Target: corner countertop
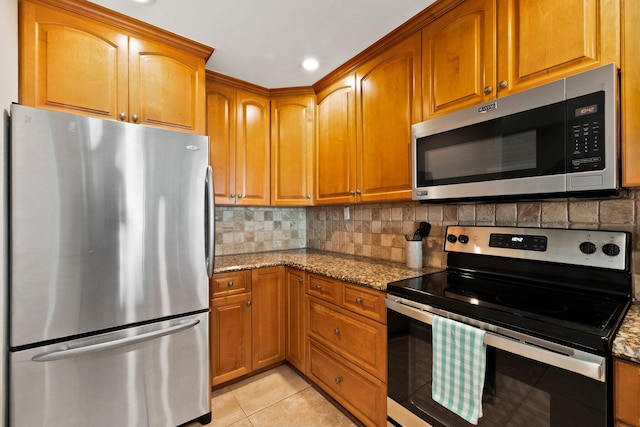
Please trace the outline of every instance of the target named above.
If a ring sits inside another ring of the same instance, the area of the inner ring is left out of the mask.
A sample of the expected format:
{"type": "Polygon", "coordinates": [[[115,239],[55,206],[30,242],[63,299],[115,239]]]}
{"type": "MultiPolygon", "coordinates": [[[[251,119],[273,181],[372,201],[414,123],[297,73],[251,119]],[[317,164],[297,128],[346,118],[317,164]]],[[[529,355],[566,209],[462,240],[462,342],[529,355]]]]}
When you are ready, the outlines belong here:
{"type": "Polygon", "coordinates": [[[634,302],[630,308],[613,342],[612,351],[614,356],[626,359],[640,364],[640,302],[634,302]]]}
{"type": "Polygon", "coordinates": [[[380,290],[385,292],[387,283],[419,276],[443,270],[439,268],[425,267],[421,269],[409,269],[405,264],[401,263],[377,259],[309,249],[292,250],[233,255],[215,256],[214,273],[220,273],[283,265],[326,276],[347,282],[380,290]]]}

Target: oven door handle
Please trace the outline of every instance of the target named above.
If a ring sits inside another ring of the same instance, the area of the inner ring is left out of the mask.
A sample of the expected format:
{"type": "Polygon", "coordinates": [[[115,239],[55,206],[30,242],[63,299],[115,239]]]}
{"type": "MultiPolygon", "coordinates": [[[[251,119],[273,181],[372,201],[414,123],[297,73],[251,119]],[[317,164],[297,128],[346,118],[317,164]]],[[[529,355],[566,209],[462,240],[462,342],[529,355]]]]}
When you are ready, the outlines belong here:
{"type": "MultiPolygon", "coordinates": [[[[569,371],[600,381],[605,382],[606,371],[605,367],[606,361],[604,357],[551,343],[523,334],[512,332],[510,336],[504,335],[506,331],[495,326],[495,331],[482,328],[485,332],[484,342],[488,346],[569,371]],[[549,348],[544,348],[547,343],[549,348]]],[[[463,316],[454,315],[442,310],[398,297],[387,296],[385,302],[386,308],[432,326],[435,315],[458,320],[477,327],[474,323],[479,323],[463,316]]]]}

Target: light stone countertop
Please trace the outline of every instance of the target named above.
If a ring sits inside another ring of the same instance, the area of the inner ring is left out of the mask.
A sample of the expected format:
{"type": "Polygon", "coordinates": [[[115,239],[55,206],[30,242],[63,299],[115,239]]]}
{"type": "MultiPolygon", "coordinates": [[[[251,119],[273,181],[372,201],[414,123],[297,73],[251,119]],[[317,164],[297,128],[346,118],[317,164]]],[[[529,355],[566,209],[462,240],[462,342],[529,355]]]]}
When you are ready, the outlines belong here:
{"type": "Polygon", "coordinates": [[[640,302],[634,302],[630,308],[613,342],[612,350],[613,356],[620,357],[640,364],[640,302]]]}
{"type": "Polygon", "coordinates": [[[438,268],[426,267],[419,269],[409,269],[402,263],[337,253],[307,249],[277,251],[235,255],[215,256],[214,273],[220,273],[283,265],[359,285],[385,291],[387,283],[419,276],[443,270],[438,268]]]}

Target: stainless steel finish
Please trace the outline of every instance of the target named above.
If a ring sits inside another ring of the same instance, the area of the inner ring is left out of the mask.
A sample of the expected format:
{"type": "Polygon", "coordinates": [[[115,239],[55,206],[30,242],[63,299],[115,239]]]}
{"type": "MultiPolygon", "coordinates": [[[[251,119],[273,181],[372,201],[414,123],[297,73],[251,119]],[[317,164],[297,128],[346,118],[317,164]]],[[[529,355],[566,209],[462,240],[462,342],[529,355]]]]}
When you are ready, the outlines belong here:
{"type": "Polygon", "coordinates": [[[503,80],[501,80],[498,84],[498,90],[500,90],[505,89],[508,85],[507,81],[503,80]]]}
{"type": "Polygon", "coordinates": [[[135,113],[133,116],[132,114],[132,121],[135,123],[137,123],[138,119],[138,117],[135,113]]]}
{"type": "Polygon", "coordinates": [[[465,323],[486,331],[485,338],[485,344],[498,349],[547,364],[597,380],[605,383],[606,371],[606,362],[605,358],[594,354],[588,353],[568,347],[492,325],[409,300],[389,295],[384,301],[387,308],[426,324],[432,325],[435,315],[448,318],[465,323]]]}
{"type": "Polygon", "coordinates": [[[402,426],[421,427],[432,427],[431,425],[417,416],[389,397],[387,397],[387,415],[402,426]]]}
{"type": "Polygon", "coordinates": [[[122,113],[119,113],[119,119],[123,121],[125,120],[127,116],[126,115],[124,112],[120,112],[122,113]]]}
{"type": "Polygon", "coordinates": [[[454,244],[445,238],[445,250],[449,251],[496,256],[529,260],[556,262],[567,264],[604,268],[625,271],[627,267],[627,241],[625,232],[590,230],[562,229],[506,227],[456,226],[448,226],[447,233],[457,236],[464,235],[469,237],[468,243],[462,244],[458,238],[454,244]],[[491,233],[522,235],[547,236],[547,251],[520,250],[492,247],[488,246],[491,233]],[[620,249],[620,254],[616,256],[610,256],[605,254],[602,249],[605,244],[616,244],[620,249]],[[581,252],[579,247],[582,242],[592,242],[596,247],[596,252],[592,254],[586,254],[581,252]]]}
{"type": "MultiPolygon", "coordinates": [[[[142,333],[138,335],[128,336],[112,339],[111,336],[121,334],[116,333],[101,335],[92,337],[89,344],[84,344],[76,342],[72,347],[70,344],[65,344],[58,349],[42,353],[34,356],[31,360],[38,362],[44,362],[53,361],[75,357],[82,356],[93,353],[104,351],[136,344],[179,332],[186,329],[196,326],[200,321],[195,319],[164,328],[142,333]],[[105,341],[95,343],[96,339],[100,339],[105,336],[105,341]]],[[[129,333],[133,331],[129,329],[124,332],[129,333]]]]}
{"type": "Polygon", "coordinates": [[[16,347],[209,308],[206,258],[205,241],[205,202],[201,188],[208,166],[208,137],[21,106],[12,105],[11,194],[11,318],[10,347],[16,347]]]}
{"type": "Polygon", "coordinates": [[[489,86],[486,86],[483,91],[485,95],[491,94],[493,92],[493,88],[490,84],[489,86]]]}
{"type": "MultiPolygon", "coordinates": [[[[609,64],[598,68],[528,90],[509,95],[480,105],[470,107],[412,125],[412,199],[417,200],[458,199],[474,197],[486,197],[516,195],[560,193],[593,190],[613,190],[619,188],[618,113],[617,69],[615,64],[609,64]],[[436,134],[501,117],[518,113],[597,91],[606,90],[605,101],[606,113],[604,131],[604,140],[612,142],[603,144],[606,148],[605,154],[606,164],[604,170],[579,172],[562,175],[540,176],[534,178],[520,178],[416,188],[417,179],[416,162],[416,139],[424,136],[436,134]]],[[[507,81],[501,81],[499,85],[507,85],[507,81]]]]}
{"type": "Polygon", "coordinates": [[[205,240],[207,245],[206,252],[206,259],[207,275],[210,279],[213,274],[215,254],[215,232],[214,195],[214,188],[212,170],[211,166],[207,166],[206,171],[205,185],[206,193],[206,212],[207,216],[206,223],[206,238],[205,240]]]}
{"type": "Polygon", "coordinates": [[[73,426],[90,425],[94,427],[137,427],[141,426],[172,427],[185,423],[210,411],[208,364],[208,314],[203,313],[198,315],[101,335],[95,337],[10,353],[12,382],[10,390],[11,426],[73,426]],[[121,347],[54,361],[31,361],[36,355],[57,350],[66,346],[73,348],[106,339],[121,339],[131,336],[191,323],[197,323],[193,327],[162,337],[121,347]]]}

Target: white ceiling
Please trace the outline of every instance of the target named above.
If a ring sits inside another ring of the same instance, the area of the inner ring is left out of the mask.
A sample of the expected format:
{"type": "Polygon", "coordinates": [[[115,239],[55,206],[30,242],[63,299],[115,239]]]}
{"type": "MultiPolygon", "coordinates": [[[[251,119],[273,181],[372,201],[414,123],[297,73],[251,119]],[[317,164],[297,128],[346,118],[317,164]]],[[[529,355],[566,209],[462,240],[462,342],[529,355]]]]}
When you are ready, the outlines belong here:
{"type": "Polygon", "coordinates": [[[206,65],[208,69],[271,89],[285,87],[310,86],[430,5],[436,0],[156,0],[151,4],[145,5],[129,0],[91,0],[92,2],[215,48],[214,52],[206,65]],[[320,68],[313,72],[304,71],[300,64],[303,59],[310,56],[320,61],[320,68]]]}

